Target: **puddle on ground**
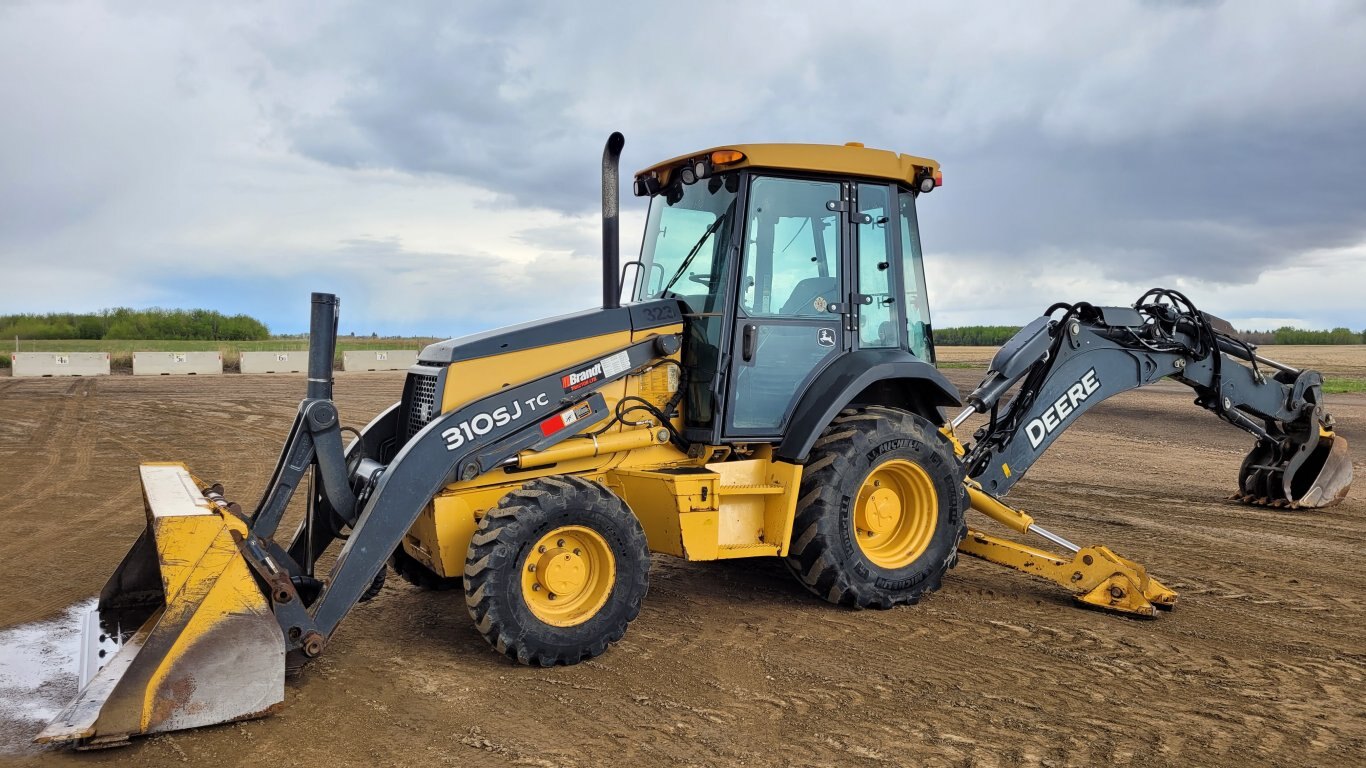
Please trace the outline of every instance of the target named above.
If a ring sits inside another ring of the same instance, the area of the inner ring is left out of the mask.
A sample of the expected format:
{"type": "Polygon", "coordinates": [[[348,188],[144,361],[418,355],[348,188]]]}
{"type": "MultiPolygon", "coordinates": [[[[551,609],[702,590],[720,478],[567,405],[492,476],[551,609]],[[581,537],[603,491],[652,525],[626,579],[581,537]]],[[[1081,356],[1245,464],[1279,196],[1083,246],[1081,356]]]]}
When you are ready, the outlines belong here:
{"type": "Polygon", "coordinates": [[[47,621],[30,623],[0,630],[0,754],[15,754],[35,751],[39,748],[31,743],[32,738],[76,696],[81,634],[82,617],[95,608],[97,600],[93,598],[71,606],[60,616],[47,621]]]}

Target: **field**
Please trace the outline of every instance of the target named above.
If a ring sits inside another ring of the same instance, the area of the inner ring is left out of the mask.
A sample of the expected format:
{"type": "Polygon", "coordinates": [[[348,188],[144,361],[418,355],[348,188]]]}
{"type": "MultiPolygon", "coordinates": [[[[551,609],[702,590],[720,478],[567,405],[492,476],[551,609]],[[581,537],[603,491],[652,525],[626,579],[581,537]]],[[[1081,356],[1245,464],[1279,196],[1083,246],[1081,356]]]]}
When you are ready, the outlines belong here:
{"type": "MultiPolygon", "coordinates": [[[[241,351],[277,351],[308,350],[307,338],[282,338],[262,341],[144,340],[97,340],[89,339],[20,341],[19,352],[73,352],[106,351],[110,353],[111,368],[117,371],[131,371],[133,353],[137,351],[220,351],[226,370],[236,371],[241,351]]],[[[338,338],[335,360],[340,365],[342,352],[347,351],[374,349],[379,350],[420,349],[435,340],[427,338],[378,338],[342,336],[338,338]]],[[[7,358],[14,349],[12,344],[0,351],[7,358]]]]}
{"type": "MultiPolygon", "coordinates": [[[[139,740],[127,749],[81,754],[23,751],[36,726],[29,701],[62,701],[72,693],[70,680],[51,681],[35,691],[6,690],[0,717],[0,748],[15,763],[38,765],[216,765],[765,766],[1342,765],[1366,763],[1366,598],[1355,591],[1366,538],[1366,465],[1356,462],[1358,485],[1337,509],[1288,513],[1225,502],[1250,439],[1191,406],[1189,389],[1165,383],[1106,402],[1068,431],[1011,497],[1048,527],[1084,543],[1103,543],[1140,562],[1182,595],[1176,611],[1145,622],[1078,608],[1050,585],[965,557],[940,590],[917,607],[858,613],[826,605],[803,591],[778,562],[690,563],[658,557],[645,607],[624,640],[603,656],[573,668],[520,668],[490,651],[472,626],[459,593],[421,593],[393,577],[378,598],[352,612],[324,656],[288,685],[286,708],[273,718],[139,740]]],[[[0,379],[0,583],[7,585],[0,628],[51,618],[96,593],[143,525],[135,468],[140,460],[180,459],[249,505],[266,480],[304,384],[298,375],[202,378],[0,379]]],[[[336,391],[345,422],[360,425],[398,395],[402,374],[339,374],[336,391]]],[[[1366,377],[1366,348],[1265,348],[1264,354],[1354,380],[1366,377]]],[[[965,391],[975,385],[991,349],[941,348],[949,377],[965,391]]],[[[1341,432],[1366,447],[1366,394],[1329,398],[1341,432]]]]}

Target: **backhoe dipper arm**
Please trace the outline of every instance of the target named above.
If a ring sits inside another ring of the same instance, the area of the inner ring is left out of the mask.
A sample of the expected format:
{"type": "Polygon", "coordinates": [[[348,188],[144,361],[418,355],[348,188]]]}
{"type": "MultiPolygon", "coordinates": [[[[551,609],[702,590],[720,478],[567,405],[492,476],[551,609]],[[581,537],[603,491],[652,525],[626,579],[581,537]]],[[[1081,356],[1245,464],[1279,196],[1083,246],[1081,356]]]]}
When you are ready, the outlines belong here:
{"type": "Polygon", "coordinates": [[[973,413],[990,413],[990,421],[978,430],[965,459],[968,475],[990,494],[1003,497],[1052,443],[1077,417],[1108,397],[1170,377],[1196,390],[1195,403],[1254,436],[1258,442],[1243,464],[1237,498],[1250,503],[1296,507],[1327,507],[1344,497],[1352,475],[1345,440],[1332,434],[1333,419],[1323,408],[1322,377],[1316,371],[1301,371],[1258,356],[1252,347],[1233,337],[1227,323],[1196,309],[1185,297],[1174,291],[1153,288],[1130,308],[1058,304],[1024,328],[994,356],[988,376],[966,399],[970,406],[951,422],[956,427],[973,413]],[[1018,383],[1016,395],[1002,406],[1000,400],[1018,383]]]}

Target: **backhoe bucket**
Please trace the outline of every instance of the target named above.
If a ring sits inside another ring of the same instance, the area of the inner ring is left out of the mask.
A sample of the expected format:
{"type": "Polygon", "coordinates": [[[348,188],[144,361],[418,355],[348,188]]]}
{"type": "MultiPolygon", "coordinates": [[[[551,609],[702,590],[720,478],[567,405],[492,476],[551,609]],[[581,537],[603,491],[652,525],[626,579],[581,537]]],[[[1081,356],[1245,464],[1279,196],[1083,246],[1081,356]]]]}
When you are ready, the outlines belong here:
{"type": "Polygon", "coordinates": [[[82,659],[103,657],[82,674],[80,695],[34,739],[39,742],[75,742],[78,747],[113,746],[135,735],[197,727],[266,715],[284,700],[285,641],[268,603],[233,537],[247,533],[247,522],[203,496],[198,483],[181,463],[143,464],[140,469],[148,525],[100,594],[97,620],[85,622],[82,659]],[[118,644],[113,652],[97,650],[111,641],[118,644]]]}
{"type": "Polygon", "coordinates": [[[1239,490],[1233,497],[1248,504],[1293,508],[1315,508],[1330,507],[1342,501],[1350,487],[1353,471],[1346,438],[1319,428],[1311,433],[1308,441],[1295,448],[1290,458],[1277,461],[1272,448],[1259,445],[1245,459],[1240,470],[1239,490]]]}

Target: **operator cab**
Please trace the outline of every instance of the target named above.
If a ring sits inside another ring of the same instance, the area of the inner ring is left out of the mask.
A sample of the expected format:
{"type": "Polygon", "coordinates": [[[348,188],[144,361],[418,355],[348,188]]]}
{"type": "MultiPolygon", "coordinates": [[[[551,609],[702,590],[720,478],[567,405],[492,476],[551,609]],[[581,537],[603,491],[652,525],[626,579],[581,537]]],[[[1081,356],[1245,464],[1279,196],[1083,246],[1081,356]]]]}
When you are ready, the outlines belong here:
{"type": "Polygon", "coordinates": [[[916,197],[937,187],[941,178],[935,161],[852,145],[746,145],[710,150],[668,161],[636,174],[635,194],[650,197],[648,221],[634,277],[634,301],[675,298],[685,302],[688,329],[683,351],[685,368],[691,371],[684,414],[693,439],[758,440],[780,437],[796,403],[814,379],[838,357],[859,350],[897,350],[933,364],[934,353],[915,205],[916,197]]]}

